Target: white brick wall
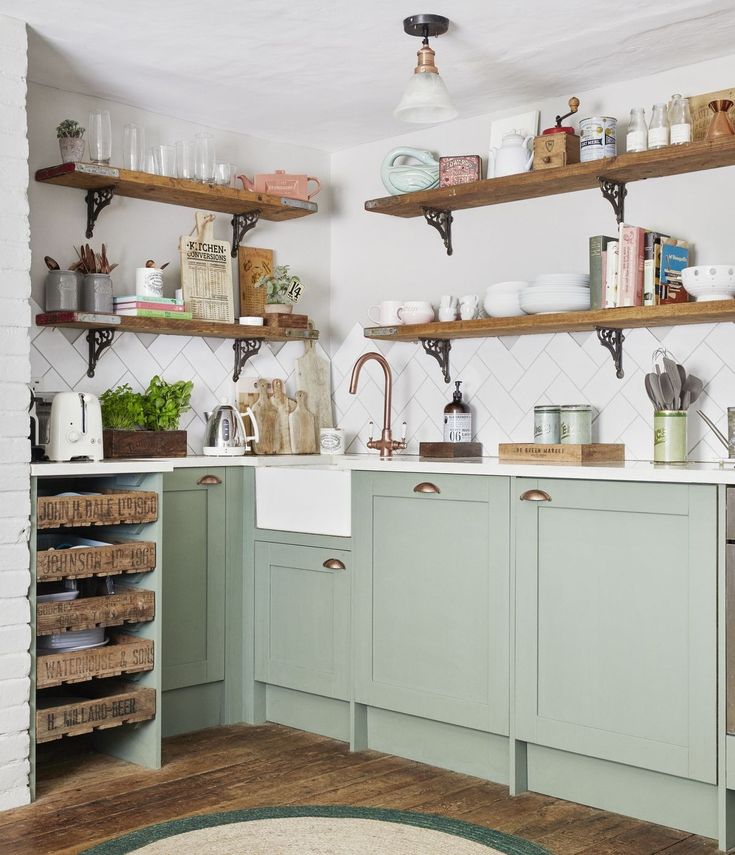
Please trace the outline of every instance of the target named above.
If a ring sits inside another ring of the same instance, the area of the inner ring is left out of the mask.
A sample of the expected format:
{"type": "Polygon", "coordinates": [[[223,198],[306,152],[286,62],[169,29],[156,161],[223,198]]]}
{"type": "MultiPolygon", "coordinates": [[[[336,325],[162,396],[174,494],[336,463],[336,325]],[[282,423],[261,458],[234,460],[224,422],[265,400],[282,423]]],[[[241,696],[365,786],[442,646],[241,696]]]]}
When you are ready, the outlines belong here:
{"type": "Polygon", "coordinates": [[[0,222],[0,280],[3,294],[0,300],[0,810],[29,803],[29,725],[30,613],[27,597],[30,580],[28,542],[30,505],[29,500],[28,383],[30,376],[30,344],[28,327],[30,322],[30,259],[27,187],[28,183],[28,153],[26,107],[27,36],[24,22],[0,15],[0,197],[3,201],[0,222]]]}

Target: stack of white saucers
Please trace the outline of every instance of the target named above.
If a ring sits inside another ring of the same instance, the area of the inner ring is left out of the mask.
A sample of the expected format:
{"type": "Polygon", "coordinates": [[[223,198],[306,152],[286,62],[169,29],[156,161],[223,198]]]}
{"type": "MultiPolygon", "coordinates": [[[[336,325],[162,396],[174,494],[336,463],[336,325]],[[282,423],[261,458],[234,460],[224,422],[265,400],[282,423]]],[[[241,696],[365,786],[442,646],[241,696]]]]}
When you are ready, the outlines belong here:
{"type": "Polygon", "coordinates": [[[100,647],[107,643],[104,627],[83,630],[73,630],[49,635],[37,636],[37,652],[41,655],[57,652],[65,652],[100,647]]]}
{"type": "Polygon", "coordinates": [[[521,307],[526,314],[540,314],[588,310],[590,306],[589,276],[585,274],[554,274],[540,274],[528,288],[521,292],[519,300],[521,307]]]}

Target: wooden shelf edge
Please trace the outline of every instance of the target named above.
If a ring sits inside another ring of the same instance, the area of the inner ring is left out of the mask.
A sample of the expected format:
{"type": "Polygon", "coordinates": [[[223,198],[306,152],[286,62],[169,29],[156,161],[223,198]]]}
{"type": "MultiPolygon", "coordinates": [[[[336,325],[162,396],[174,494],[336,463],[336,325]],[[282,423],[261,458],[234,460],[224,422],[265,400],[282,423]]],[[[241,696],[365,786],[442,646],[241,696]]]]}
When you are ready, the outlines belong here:
{"type": "Polygon", "coordinates": [[[425,208],[453,211],[572,192],[599,187],[599,177],[625,183],[735,165],[735,136],[709,142],[705,141],[636,153],[626,153],[613,158],[549,169],[532,171],[504,177],[486,179],[466,184],[426,191],[377,198],[364,202],[366,211],[407,218],[422,216],[425,208]]]}
{"type": "Polygon", "coordinates": [[[511,318],[487,318],[468,321],[436,322],[428,324],[387,327],[368,327],[364,329],[365,337],[377,340],[400,341],[416,341],[423,339],[452,340],[450,339],[592,331],[599,327],[613,329],[626,329],[706,323],[735,322],[735,300],[696,302],[649,307],[636,307],[524,316],[511,318]]]}

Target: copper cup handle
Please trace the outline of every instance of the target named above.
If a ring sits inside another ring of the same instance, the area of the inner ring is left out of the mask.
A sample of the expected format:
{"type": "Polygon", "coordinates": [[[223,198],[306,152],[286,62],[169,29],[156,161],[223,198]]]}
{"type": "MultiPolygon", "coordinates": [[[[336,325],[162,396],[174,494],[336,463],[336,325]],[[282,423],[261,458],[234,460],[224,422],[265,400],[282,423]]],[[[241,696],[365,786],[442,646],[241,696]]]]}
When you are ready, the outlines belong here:
{"type": "Polygon", "coordinates": [[[335,558],[331,558],[324,561],[322,566],[326,569],[333,570],[345,570],[346,568],[344,563],[340,560],[335,558]]]}
{"type": "Polygon", "coordinates": [[[542,490],[538,489],[529,489],[520,496],[520,501],[545,502],[550,502],[551,498],[549,494],[542,490]]]}
{"type": "Polygon", "coordinates": [[[221,479],[213,475],[209,474],[201,477],[197,482],[198,485],[205,486],[210,486],[221,485],[222,483],[221,479]]]}
{"type": "Polygon", "coordinates": [[[441,492],[440,488],[434,484],[430,482],[421,482],[414,487],[413,490],[414,493],[418,493],[431,494],[429,493],[438,494],[441,492]]]}

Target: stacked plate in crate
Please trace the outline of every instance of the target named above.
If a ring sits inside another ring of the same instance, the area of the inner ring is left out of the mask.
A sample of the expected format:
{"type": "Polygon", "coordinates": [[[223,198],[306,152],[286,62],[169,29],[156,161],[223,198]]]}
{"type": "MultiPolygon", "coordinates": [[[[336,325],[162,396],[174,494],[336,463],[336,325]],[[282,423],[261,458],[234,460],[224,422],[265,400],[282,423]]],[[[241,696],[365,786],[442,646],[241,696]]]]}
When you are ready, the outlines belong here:
{"type": "Polygon", "coordinates": [[[104,646],[108,641],[105,637],[105,627],[99,627],[85,630],[72,630],[37,637],[37,654],[46,655],[53,653],[60,653],[93,648],[104,646]]]}
{"type": "Polygon", "coordinates": [[[589,275],[585,274],[574,274],[553,273],[539,275],[530,286],[522,291],[519,298],[520,306],[526,314],[541,314],[589,310],[590,306],[589,275]]]}

